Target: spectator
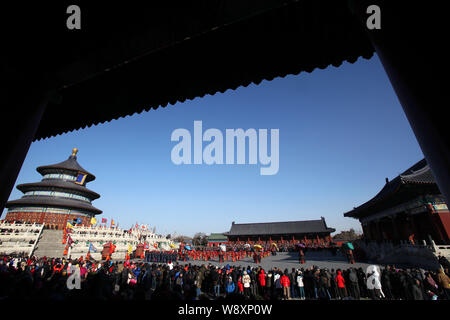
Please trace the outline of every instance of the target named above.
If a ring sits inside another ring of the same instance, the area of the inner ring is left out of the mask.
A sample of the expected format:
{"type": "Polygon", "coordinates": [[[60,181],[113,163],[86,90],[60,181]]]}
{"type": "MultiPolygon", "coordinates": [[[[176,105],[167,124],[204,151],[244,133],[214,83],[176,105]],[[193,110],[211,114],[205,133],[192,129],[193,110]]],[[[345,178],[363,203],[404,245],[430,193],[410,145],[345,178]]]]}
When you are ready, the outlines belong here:
{"type": "Polygon", "coordinates": [[[226,292],[227,296],[235,292],[235,285],[231,276],[229,276],[227,277],[226,288],[226,292]]]}
{"type": "Polygon", "coordinates": [[[343,299],[346,298],[345,281],[342,275],[340,270],[337,270],[337,275],[335,279],[337,286],[338,295],[339,299],[343,299]]]}
{"type": "Polygon", "coordinates": [[[266,281],[266,276],[264,270],[265,269],[261,269],[259,274],[258,277],[259,291],[259,295],[263,296],[266,292],[265,293],[266,281]]]}
{"type": "Polygon", "coordinates": [[[349,273],[349,286],[351,294],[352,297],[357,300],[360,300],[360,292],[358,282],[358,278],[356,272],[357,271],[353,268],[350,268],[349,273]]]}
{"type": "Polygon", "coordinates": [[[439,269],[438,271],[437,280],[439,285],[442,289],[443,294],[444,294],[446,299],[449,300],[450,298],[450,278],[445,274],[443,269],[439,269]]]}
{"type": "Polygon", "coordinates": [[[367,278],[361,268],[340,270],[336,273],[332,270],[311,267],[305,270],[294,270],[294,276],[286,270],[282,273],[277,267],[265,270],[259,267],[243,267],[232,265],[215,267],[211,264],[198,266],[187,264],[182,265],[174,264],[171,269],[167,263],[113,262],[100,263],[93,261],[81,261],[77,259],[59,259],[28,257],[21,255],[0,255],[0,298],[58,300],[69,299],[99,299],[104,300],[159,299],[191,300],[198,299],[232,299],[236,297],[256,299],[292,299],[292,291],[300,299],[346,299],[362,297],[368,289],[371,293],[364,296],[373,299],[383,299],[382,286],[388,299],[416,300],[449,299],[449,278],[444,270],[422,272],[417,269],[396,270],[395,266],[378,269],[380,283],[370,283],[373,275],[368,274],[367,278]],[[69,275],[70,265],[80,269],[81,289],[69,290],[65,284],[69,275]]]}
{"type": "Polygon", "coordinates": [[[416,279],[415,278],[412,284],[410,289],[412,293],[413,300],[424,300],[421,288],[420,287],[420,281],[416,279]]]}
{"type": "Polygon", "coordinates": [[[290,286],[290,281],[288,276],[287,273],[286,273],[281,276],[280,282],[283,288],[283,299],[290,300],[290,294],[289,296],[290,286]]]}
{"type": "Polygon", "coordinates": [[[303,279],[303,272],[299,270],[298,269],[297,276],[297,284],[299,291],[299,296],[301,300],[305,300],[305,293],[303,279]]]}

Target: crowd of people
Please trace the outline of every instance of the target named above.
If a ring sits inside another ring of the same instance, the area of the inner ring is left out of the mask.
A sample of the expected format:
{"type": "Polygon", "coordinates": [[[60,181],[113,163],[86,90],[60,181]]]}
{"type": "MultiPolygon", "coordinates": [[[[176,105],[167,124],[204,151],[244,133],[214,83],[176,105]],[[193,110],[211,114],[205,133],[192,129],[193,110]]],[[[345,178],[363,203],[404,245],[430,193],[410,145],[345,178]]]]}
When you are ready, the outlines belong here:
{"type": "Polygon", "coordinates": [[[109,261],[103,262],[69,259],[54,259],[5,255],[0,257],[0,299],[32,299],[67,300],[89,299],[112,300],[150,300],[167,299],[171,300],[252,299],[270,300],[275,299],[317,299],[321,300],[338,299],[435,300],[450,300],[450,282],[448,265],[436,271],[417,269],[400,269],[390,265],[381,270],[378,278],[372,271],[352,267],[338,270],[317,267],[284,269],[274,268],[266,270],[259,266],[251,267],[227,263],[221,266],[215,266],[209,263],[201,265],[172,261],[166,263],[127,261],[109,261]],[[70,289],[68,284],[78,273],[80,277],[80,288],[70,289]]]}

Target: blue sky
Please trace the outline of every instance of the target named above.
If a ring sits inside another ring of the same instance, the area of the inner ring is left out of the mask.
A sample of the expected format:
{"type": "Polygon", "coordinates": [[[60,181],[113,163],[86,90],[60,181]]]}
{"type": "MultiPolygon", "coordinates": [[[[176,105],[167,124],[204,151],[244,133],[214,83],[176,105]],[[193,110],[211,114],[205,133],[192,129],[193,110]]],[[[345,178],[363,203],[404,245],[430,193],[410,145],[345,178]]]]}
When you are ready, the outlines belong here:
{"type": "MultiPolygon", "coordinates": [[[[158,233],[177,233],[191,236],[197,232],[221,232],[229,230],[232,222],[241,223],[304,220],[326,218],[327,224],[339,231],[351,228],[361,230],[358,220],[342,217],[344,213],[372,198],[384,185],[386,176],[391,179],[421,159],[423,155],[378,57],[368,60],[361,58],[354,64],[344,63],[338,68],[331,66],[326,69],[276,79],[173,105],[33,143],[15,184],[39,181],[42,177],[34,170],[38,166],[56,163],[66,160],[74,147],[78,147],[78,162],[87,170],[96,175],[96,179],[88,187],[102,196],[92,204],[103,211],[102,217],[118,221],[120,226],[126,228],[137,222],[156,226],[158,233]],[[225,133],[225,129],[279,129],[279,172],[275,175],[260,175],[260,165],[174,165],[171,160],[171,150],[177,143],[170,140],[172,131],[178,128],[186,128],[193,134],[194,120],[202,120],[203,129],[216,128],[225,133]]],[[[9,200],[20,198],[23,194],[15,188],[9,200]]]]}

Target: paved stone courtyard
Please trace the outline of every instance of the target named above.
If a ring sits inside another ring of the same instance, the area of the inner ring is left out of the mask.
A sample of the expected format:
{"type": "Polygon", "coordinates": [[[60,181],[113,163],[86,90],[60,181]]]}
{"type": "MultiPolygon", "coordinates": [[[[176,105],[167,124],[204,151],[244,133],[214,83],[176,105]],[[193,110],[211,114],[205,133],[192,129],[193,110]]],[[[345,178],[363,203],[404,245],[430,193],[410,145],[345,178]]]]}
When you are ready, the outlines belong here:
{"type": "MultiPolygon", "coordinates": [[[[266,270],[268,270],[274,267],[280,268],[283,270],[288,268],[289,272],[293,268],[308,268],[312,266],[316,266],[320,268],[337,269],[346,269],[350,267],[355,267],[357,268],[362,267],[364,271],[370,264],[366,263],[361,263],[349,264],[345,256],[338,254],[335,256],[328,252],[307,252],[305,255],[305,264],[300,264],[298,260],[298,253],[294,252],[280,252],[275,256],[269,256],[263,259],[259,265],[266,270]]],[[[233,265],[256,267],[258,265],[253,262],[253,258],[248,257],[234,263],[231,261],[226,261],[222,263],[219,263],[218,259],[206,261],[188,260],[186,263],[190,263],[194,265],[210,264],[219,266],[223,266],[228,264],[233,265]]],[[[181,261],[178,261],[179,264],[184,264],[185,262],[181,261]]]]}

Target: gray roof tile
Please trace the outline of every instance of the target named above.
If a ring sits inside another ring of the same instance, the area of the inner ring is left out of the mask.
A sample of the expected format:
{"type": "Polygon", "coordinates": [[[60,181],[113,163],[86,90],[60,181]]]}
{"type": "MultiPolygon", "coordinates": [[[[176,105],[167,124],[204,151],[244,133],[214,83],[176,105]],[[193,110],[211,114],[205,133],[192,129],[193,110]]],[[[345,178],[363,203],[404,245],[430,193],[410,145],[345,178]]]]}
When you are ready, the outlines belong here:
{"type": "Polygon", "coordinates": [[[260,223],[232,224],[230,231],[225,234],[229,236],[236,235],[258,235],[281,234],[315,233],[326,232],[334,232],[335,229],[327,227],[324,219],[319,220],[297,221],[278,222],[260,223]]]}

